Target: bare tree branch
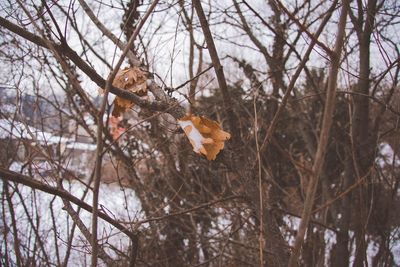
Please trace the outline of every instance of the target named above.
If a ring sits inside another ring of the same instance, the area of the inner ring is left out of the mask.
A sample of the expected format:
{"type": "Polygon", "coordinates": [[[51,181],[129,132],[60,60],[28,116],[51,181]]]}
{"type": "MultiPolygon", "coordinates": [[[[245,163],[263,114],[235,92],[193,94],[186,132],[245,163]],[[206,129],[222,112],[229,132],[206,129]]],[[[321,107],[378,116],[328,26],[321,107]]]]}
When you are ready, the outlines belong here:
{"type": "MultiPolygon", "coordinates": [[[[0,166],[0,174],[2,180],[10,181],[28,186],[35,189],[48,193],[52,195],[58,196],[71,202],[77,205],[83,209],[87,211],[92,213],[93,209],[92,206],[88,205],[87,203],[72,195],[68,192],[64,190],[61,190],[55,187],[50,186],[38,181],[31,177],[26,176],[6,169],[0,166]]],[[[99,217],[112,225],[125,234],[133,240],[137,240],[137,235],[128,230],[114,219],[103,213],[99,211],[99,217]]]]}
{"type": "Polygon", "coordinates": [[[311,175],[307,189],[306,199],[305,199],[303,212],[295,242],[289,262],[289,266],[293,267],[297,266],[297,262],[302,244],[303,244],[304,236],[309,223],[314,202],[315,195],[320,175],[324,164],[331,127],[333,119],[333,114],[335,109],[337,82],[337,78],[340,66],[340,61],[345,35],[345,29],[349,7],[349,0],[343,0],[342,7],[337,33],[335,48],[331,56],[331,64],[327,91],[323,117],[317,150],[313,167],[313,174],[311,175]]]}

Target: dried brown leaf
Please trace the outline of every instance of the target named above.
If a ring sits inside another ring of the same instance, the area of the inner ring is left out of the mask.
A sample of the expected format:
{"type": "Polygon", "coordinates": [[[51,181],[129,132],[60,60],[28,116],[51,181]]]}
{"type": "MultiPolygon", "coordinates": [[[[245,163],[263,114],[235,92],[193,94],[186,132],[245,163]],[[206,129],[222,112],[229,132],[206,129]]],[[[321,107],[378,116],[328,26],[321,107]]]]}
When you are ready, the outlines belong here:
{"type": "Polygon", "coordinates": [[[230,134],[222,130],[220,125],[218,123],[203,116],[187,115],[180,119],[179,118],[179,123],[183,129],[189,140],[195,152],[205,155],[208,160],[215,160],[217,155],[224,147],[224,141],[230,139],[230,134]]]}
{"type": "MultiPolygon", "coordinates": [[[[127,90],[136,94],[139,96],[146,96],[148,91],[147,82],[147,76],[146,72],[137,67],[127,68],[119,71],[118,72],[113,82],[113,86],[123,89],[127,90]]],[[[116,97],[114,101],[114,109],[112,113],[113,116],[117,117],[119,116],[134,105],[132,101],[124,99],[120,97],[116,97]]]]}

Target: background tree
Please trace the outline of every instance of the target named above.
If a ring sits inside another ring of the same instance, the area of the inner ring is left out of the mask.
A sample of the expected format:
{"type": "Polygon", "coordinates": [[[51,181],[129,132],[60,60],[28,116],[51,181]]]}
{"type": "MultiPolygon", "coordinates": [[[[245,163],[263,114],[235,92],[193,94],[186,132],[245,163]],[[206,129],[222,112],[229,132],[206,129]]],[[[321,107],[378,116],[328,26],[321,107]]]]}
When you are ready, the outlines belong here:
{"type": "Polygon", "coordinates": [[[398,264],[399,213],[399,70],[398,29],[400,9],[396,1],[311,1],[282,3],[278,0],[262,1],[166,1],[18,1],[2,1],[0,21],[2,62],[0,123],[2,196],[1,223],[3,238],[0,248],[3,265],[40,265],[201,266],[391,266],[398,264]],[[213,162],[195,153],[178,122],[188,112],[218,121],[232,136],[213,162]],[[124,67],[132,71],[136,84],[140,76],[146,78],[140,93],[125,86],[129,79],[116,82],[124,67]]]}

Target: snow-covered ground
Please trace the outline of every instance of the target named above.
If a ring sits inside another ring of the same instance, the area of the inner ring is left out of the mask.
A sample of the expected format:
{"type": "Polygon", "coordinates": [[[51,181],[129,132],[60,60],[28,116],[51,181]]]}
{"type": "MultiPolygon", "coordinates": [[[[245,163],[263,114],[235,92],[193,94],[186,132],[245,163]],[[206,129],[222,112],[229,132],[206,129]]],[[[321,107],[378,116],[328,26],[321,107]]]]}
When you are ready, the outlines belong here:
{"type": "MultiPolygon", "coordinates": [[[[66,244],[70,233],[73,222],[67,212],[63,209],[64,205],[60,198],[37,190],[34,191],[26,186],[18,185],[18,190],[20,194],[14,194],[12,199],[17,219],[17,225],[20,239],[32,248],[36,244],[33,242],[27,242],[31,234],[32,228],[27,218],[26,213],[27,212],[32,216],[34,223],[37,219],[41,222],[38,225],[38,231],[43,239],[46,252],[49,253],[48,257],[54,261],[56,258],[56,245],[63,260],[67,246],[66,244]],[[22,204],[22,198],[26,205],[26,212],[22,204]],[[56,229],[55,233],[52,229],[56,229]]],[[[100,188],[100,195],[99,204],[100,210],[115,219],[127,221],[133,221],[144,218],[141,212],[141,206],[133,190],[123,189],[115,184],[106,185],[102,184],[100,188]]],[[[123,234],[117,229],[103,220],[99,219],[99,225],[98,232],[100,242],[104,244],[111,244],[124,252],[129,244],[129,238],[123,234]]],[[[68,266],[82,266],[86,263],[90,262],[90,246],[81,232],[77,228],[75,234],[69,264],[68,266]]],[[[67,190],[77,197],[81,197],[85,189],[83,185],[75,181],[65,181],[64,186],[67,190]]],[[[89,230],[91,227],[91,214],[81,209],[80,217],[89,230]]],[[[2,217],[5,212],[6,224],[11,225],[11,218],[9,214],[9,210],[0,210],[2,217]]],[[[1,240],[0,250],[4,249],[5,241],[9,244],[13,244],[13,239],[10,233],[7,240],[1,240]]],[[[90,191],[84,199],[85,202],[91,205],[92,195],[90,191]]],[[[105,249],[111,256],[114,255],[111,249],[105,249]]],[[[3,186],[3,181],[0,179],[0,186],[3,186]]],[[[76,211],[77,205],[72,205],[76,211]]],[[[0,226],[4,230],[4,225],[0,226]]]]}
{"type": "Polygon", "coordinates": [[[93,151],[97,148],[95,144],[84,143],[78,142],[74,139],[60,136],[47,132],[38,129],[34,127],[28,125],[21,122],[4,119],[0,119],[0,139],[10,138],[15,139],[25,139],[34,141],[44,145],[61,144],[65,146],[65,148],[76,149],[88,151],[93,151]]]}

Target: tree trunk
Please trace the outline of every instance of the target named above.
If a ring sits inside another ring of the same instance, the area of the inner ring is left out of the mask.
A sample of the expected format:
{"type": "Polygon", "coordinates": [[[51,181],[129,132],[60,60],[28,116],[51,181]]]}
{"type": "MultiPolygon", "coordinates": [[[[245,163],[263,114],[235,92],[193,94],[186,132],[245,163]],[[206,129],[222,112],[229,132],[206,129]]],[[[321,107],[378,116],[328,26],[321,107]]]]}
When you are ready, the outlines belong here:
{"type": "MultiPolygon", "coordinates": [[[[372,135],[369,130],[369,90],[370,82],[369,78],[370,74],[370,46],[376,9],[376,0],[369,0],[367,4],[366,18],[363,22],[363,14],[361,13],[358,18],[353,18],[359,42],[359,76],[357,85],[353,91],[358,94],[353,97],[354,112],[352,118],[352,137],[354,152],[354,164],[355,170],[354,174],[360,179],[366,175],[373,162],[373,155],[375,146],[370,144],[376,140],[371,140],[372,135]]],[[[356,192],[354,192],[355,215],[354,219],[356,246],[356,250],[354,267],[363,266],[366,258],[366,250],[365,233],[368,204],[364,201],[367,199],[365,188],[361,183],[356,192]]],[[[359,3],[358,8],[363,8],[359,3]]]]}

